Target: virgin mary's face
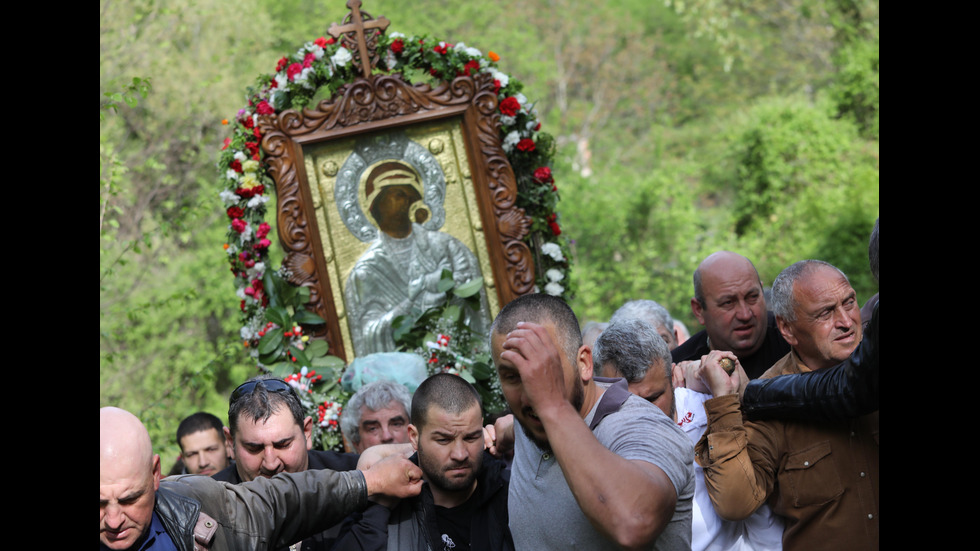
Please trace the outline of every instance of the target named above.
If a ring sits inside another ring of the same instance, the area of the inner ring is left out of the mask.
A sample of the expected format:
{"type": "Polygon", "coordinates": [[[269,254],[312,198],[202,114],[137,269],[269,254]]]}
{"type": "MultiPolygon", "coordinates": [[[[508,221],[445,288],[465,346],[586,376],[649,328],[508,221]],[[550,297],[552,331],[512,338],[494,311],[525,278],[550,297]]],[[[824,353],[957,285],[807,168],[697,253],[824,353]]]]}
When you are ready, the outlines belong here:
{"type": "Polygon", "coordinates": [[[396,185],[387,187],[378,194],[371,206],[371,212],[381,230],[393,237],[407,237],[411,232],[411,221],[409,217],[409,207],[421,198],[418,193],[411,185],[396,185]]]}

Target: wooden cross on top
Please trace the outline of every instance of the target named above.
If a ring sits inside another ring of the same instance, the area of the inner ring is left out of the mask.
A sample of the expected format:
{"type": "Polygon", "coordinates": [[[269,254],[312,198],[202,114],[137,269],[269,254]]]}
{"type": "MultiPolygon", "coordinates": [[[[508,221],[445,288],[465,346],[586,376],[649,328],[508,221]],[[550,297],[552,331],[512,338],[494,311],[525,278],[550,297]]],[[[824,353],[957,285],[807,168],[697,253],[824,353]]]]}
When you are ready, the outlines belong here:
{"type": "Polygon", "coordinates": [[[366,38],[365,31],[369,29],[377,29],[383,32],[391,22],[383,16],[374,19],[367,13],[360,12],[361,0],[348,0],[346,4],[351,11],[345,19],[343,26],[332,23],[327,33],[339,40],[343,38],[344,42],[351,44],[356,41],[358,55],[354,60],[358,60],[365,78],[369,77],[376,58],[375,48],[377,40],[376,36],[371,36],[370,39],[366,38]],[[369,39],[371,43],[370,53],[368,46],[369,39]]]}

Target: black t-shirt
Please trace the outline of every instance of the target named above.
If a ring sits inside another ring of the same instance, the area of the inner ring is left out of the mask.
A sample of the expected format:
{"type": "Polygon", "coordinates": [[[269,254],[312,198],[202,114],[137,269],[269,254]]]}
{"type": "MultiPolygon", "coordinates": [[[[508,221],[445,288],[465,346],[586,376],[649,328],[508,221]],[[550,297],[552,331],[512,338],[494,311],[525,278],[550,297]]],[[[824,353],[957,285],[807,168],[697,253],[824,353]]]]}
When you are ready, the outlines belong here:
{"type": "Polygon", "coordinates": [[[471,536],[470,532],[476,492],[469,499],[459,507],[448,508],[435,505],[436,523],[439,530],[441,545],[436,551],[469,551],[471,536]]]}

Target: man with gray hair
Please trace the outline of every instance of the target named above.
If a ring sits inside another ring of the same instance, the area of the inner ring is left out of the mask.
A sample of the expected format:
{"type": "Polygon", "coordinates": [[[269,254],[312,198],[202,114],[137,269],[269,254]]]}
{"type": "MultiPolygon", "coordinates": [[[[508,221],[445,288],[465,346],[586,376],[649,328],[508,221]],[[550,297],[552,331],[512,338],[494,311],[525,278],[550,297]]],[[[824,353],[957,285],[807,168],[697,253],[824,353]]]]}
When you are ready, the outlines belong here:
{"type": "MultiPolygon", "coordinates": [[[[681,428],[694,444],[698,442],[706,426],[705,410],[702,404],[712,396],[686,388],[673,388],[671,376],[671,355],[661,335],[646,320],[625,318],[613,322],[598,338],[593,349],[594,372],[604,378],[621,377],[626,379],[630,392],[656,405],[681,428]]],[[[737,549],[748,548],[758,551],[781,549],[782,524],[767,505],[762,505],[750,518],[737,522],[727,521],[718,516],[713,507],[705,483],[703,469],[694,463],[695,488],[692,513],[692,534],[691,547],[692,551],[737,549]]]]}
{"type": "Polygon", "coordinates": [[[368,448],[376,445],[396,443],[400,444],[409,443],[408,426],[411,421],[409,414],[411,403],[411,397],[405,385],[381,379],[360,388],[348,402],[341,415],[340,424],[344,437],[356,453],[362,453],[368,448]]]}
{"type": "MultiPolygon", "coordinates": [[[[878,411],[855,419],[829,420],[744,422],[738,398],[742,375],[738,370],[729,376],[719,364],[720,358],[733,356],[730,352],[713,351],[703,360],[698,374],[716,397],[704,403],[708,418],[708,429],[696,446],[696,460],[705,470],[708,489],[718,514],[727,519],[743,518],[767,501],[786,524],[783,539],[784,549],[877,549],[879,545],[879,434],[878,411]]],[[[773,284],[772,299],[779,331],[793,349],[764,374],[764,378],[831,368],[849,357],[863,337],[855,291],[843,273],[834,266],[816,259],[797,262],[779,274],[773,284]]]]}
{"type": "Polygon", "coordinates": [[[677,347],[678,339],[674,326],[674,320],[665,308],[653,300],[640,299],[627,302],[616,311],[610,319],[610,323],[629,318],[645,320],[658,332],[668,346],[668,350],[672,350],[677,347]]]}

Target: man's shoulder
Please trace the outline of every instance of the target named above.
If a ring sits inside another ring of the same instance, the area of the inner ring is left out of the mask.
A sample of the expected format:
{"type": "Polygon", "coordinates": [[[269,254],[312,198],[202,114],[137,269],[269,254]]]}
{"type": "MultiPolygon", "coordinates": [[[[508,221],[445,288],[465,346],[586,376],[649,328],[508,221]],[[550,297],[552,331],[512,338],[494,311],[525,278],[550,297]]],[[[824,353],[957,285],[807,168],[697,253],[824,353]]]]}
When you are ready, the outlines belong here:
{"type": "Polygon", "coordinates": [[[327,469],[337,471],[347,471],[356,469],[359,455],[354,453],[343,453],[326,450],[311,450],[308,452],[309,462],[308,469],[327,469]]]}
{"type": "Polygon", "coordinates": [[[701,330],[671,351],[672,361],[675,363],[683,361],[698,360],[709,352],[707,344],[707,334],[705,330],[701,330]]]}
{"type": "Polygon", "coordinates": [[[758,378],[762,379],[766,379],[788,374],[797,374],[802,372],[797,363],[792,352],[791,351],[777,361],[758,378]]]}
{"type": "Polygon", "coordinates": [[[238,473],[236,464],[233,461],[232,464],[211,476],[214,480],[236,484],[242,483],[238,473]]]}

